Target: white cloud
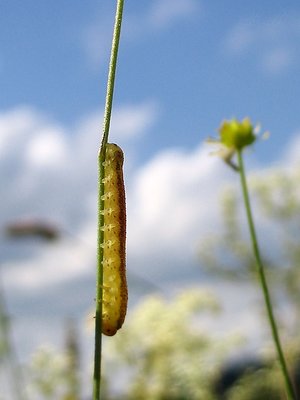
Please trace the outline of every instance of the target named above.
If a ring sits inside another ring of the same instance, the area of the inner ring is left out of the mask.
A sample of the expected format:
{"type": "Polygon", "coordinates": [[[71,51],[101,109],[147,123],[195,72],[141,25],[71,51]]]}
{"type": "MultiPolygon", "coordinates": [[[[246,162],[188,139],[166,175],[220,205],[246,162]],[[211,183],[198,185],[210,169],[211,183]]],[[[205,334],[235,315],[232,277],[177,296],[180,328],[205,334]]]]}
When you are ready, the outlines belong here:
{"type": "Polygon", "coordinates": [[[268,73],[273,74],[277,74],[287,69],[293,64],[294,58],[294,57],[291,50],[287,48],[276,48],[265,53],[262,58],[262,66],[264,70],[268,73]]]}
{"type": "Polygon", "coordinates": [[[229,33],[226,38],[225,45],[227,50],[231,52],[236,54],[240,54],[244,52],[249,49],[249,48],[254,42],[256,38],[256,31],[253,25],[249,22],[240,22],[234,27],[232,29],[229,33]]]}
{"type": "Polygon", "coordinates": [[[160,28],[165,27],[177,21],[190,16],[194,13],[198,11],[200,6],[199,1],[191,0],[158,0],[153,3],[150,9],[148,18],[150,27],[151,26],[154,28],[160,28]]]}
{"type": "Polygon", "coordinates": [[[112,119],[111,128],[111,134],[112,138],[117,141],[125,139],[134,138],[143,134],[150,127],[157,116],[158,106],[153,102],[146,102],[148,103],[143,103],[137,106],[133,105],[128,105],[115,109],[115,114],[112,119]]]}
{"type": "Polygon", "coordinates": [[[190,153],[179,150],[170,150],[160,153],[137,173],[133,183],[133,187],[128,199],[129,215],[132,215],[128,240],[132,253],[153,254],[153,252],[168,251],[173,255],[174,259],[182,254],[191,260],[199,238],[207,228],[208,220],[216,222],[214,215],[218,200],[218,192],[220,180],[223,176],[222,165],[215,162],[213,158],[208,155],[209,150],[202,145],[190,153]]]}
{"type": "Polygon", "coordinates": [[[89,62],[91,66],[97,68],[97,71],[99,66],[108,65],[112,38],[113,20],[110,24],[106,16],[101,16],[95,23],[91,23],[84,31],[82,34],[82,38],[81,40],[83,48],[87,56],[89,62]]]}
{"type": "MultiPolygon", "coordinates": [[[[94,248],[96,227],[97,155],[99,147],[102,127],[101,117],[92,114],[82,121],[78,122],[73,134],[69,134],[68,130],[48,120],[38,112],[28,108],[21,108],[9,111],[0,115],[0,193],[1,199],[0,222],[3,228],[7,222],[26,216],[33,216],[52,221],[68,231],[88,238],[94,248]]],[[[67,241],[63,246],[47,247],[41,251],[34,245],[32,252],[33,259],[28,262],[21,261],[7,267],[7,281],[19,287],[36,288],[51,285],[56,282],[74,278],[80,268],[81,274],[86,266],[82,261],[85,256],[88,265],[91,265],[85,243],[82,247],[77,241],[72,243],[67,241]],[[71,260],[76,253],[76,260],[71,260]],[[73,273],[69,273],[72,265],[73,273]],[[42,269],[37,266],[42,265],[42,269]]],[[[111,133],[111,139],[120,143],[124,148],[128,147],[132,138],[146,133],[157,117],[155,102],[145,102],[137,105],[132,104],[116,107],[113,114],[113,121],[111,133]]],[[[95,251],[91,251],[93,260],[95,251]]]]}
{"type": "MultiPolygon", "coordinates": [[[[115,106],[112,113],[110,135],[110,142],[117,142],[123,145],[130,143],[133,139],[137,139],[148,133],[149,129],[156,123],[159,115],[159,105],[154,101],[145,101],[138,104],[128,104],[115,106]]],[[[81,158],[85,163],[92,159],[96,148],[99,146],[102,133],[103,117],[103,111],[91,113],[85,118],[78,122],[75,139],[74,152],[78,152],[77,158],[81,158]]]]}
{"type": "Polygon", "coordinates": [[[9,270],[5,275],[5,282],[8,287],[13,288],[17,288],[32,293],[36,292],[41,293],[45,287],[54,287],[58,284],[76,279],[94,271],[85,267],[93,265],[94,256],[89,247],[77,240],[72,241],[67,239],[59,241],[56,245],[44,246],[30,259],[22,261],[21,264],[10,264],[9,270]]]}
{"type": "Polygon", "coordinates": [[[42,128],[32,139],[28,144],[28,146],[25,152],[25,157],[27,162],[34,165],[39,168],[45,166],[49,167],[52,166],[58,168],[61,163],[66,160],[67,149],[67,145],[64,137],[64,133],[58,128],[42,128]]]}
{"type": "MultiPolygon", "coordinates": [[[[12,219],[28,215],[52,220],[67,230],[83,238],[94,247],[95,243],[96,221],[97,154],[101,130],[101,122],[99,116],[92,115],[79,123],[72,136],[67,134],[67,130],[48,121],[36,111],[20,109],[0,115],[0,137],[5,138],[2,142],[2,149],[15,149],[16,151],[0,153],[0,162],[1,194],[2,204],[0,218],[2,225],[12,219]],[[1,135],[2,132],[10,132],[9,136],[1,135]]],[[[127,176],[128,232],[128,255],[131,270],[143,274],[152,275],[152,279],[167,277],[171,270],[178,272],[183,262],[191,265],[196,263],[196,248],[200,238],[213,229],[218,229],[218,195],[224,183],[235,177],[231,170],[224,168],[222,162],[209,155],[210,149],[201,143],[197,148],[188,152],[182,149],[169,149],[161,152],[140,168],[130,166],[130,172],[127,176]]],[[[35,254],[36,260],[28,263],[21,262],[20,267],[24,273],[16,274],[14,268],[10,268],[7,273],[11,276],[10,281],[16,284],[32,286],[49,285],[53,282],[78,276],[80,268],[77,263],[69,260],[68,253],[77,255],[78,263],[85,269],[83,258],[92,263],[85,246],[77,243],[65,242],[63,247],[44,249],[42,253],[35,254]],[[44,273],[38,273],[38,263],[44,265],[44,273]],[[54,259],[60,259],[59,265],[52,267],[54,259]],[[74,266],[73,275],[69,271],[69,264],[74,266]],[[65,274],[60,269],[66,264],[65,274]]],[[[156,117],[156,108],[153,104],[145,102],[138,105],[126,105],[116,108],[113,116],[114,126],[111,139],[121,144],[126,150],[126,167],[132,163],[130,155],[136,143],[130,139],[146,132],[156,117]]]]}
{"type": "Polygon", "coordinates": [[[21,107],[19,108],[0,115],[0,155],[2,159],[10,156],[11,152],[15,152],[17,148],[22,147],[24,142],[39,125],[41,123],[40,118],[36,116],[33,110],[28,107],[21,107]]]}
{"type": "Polygon", "coordinates": [[[247,57],[253,61],[259,66],[261,70],[269,74],[274,75],[278,74],[287,70],[299,60],[296,56],[300,49],[299,43],[300,35],[300,17],[288,14],[279,15],[265,20],[251,19],[238,22],[228,33],[223,44],[225,50],[229,54],[245,58],[247,57]]]}
{"type": "MultiPolygon", "coordinates": [[[[50,244],[1,241],[1,274],[8,297],[8,302],[16,318],[24,318],[19,334],[20,348],[31,349],[37,345],[37,337],[33,331],[38,328],[40,338],[52,340],[57,334],[54,330],[67,314],[82,318],[87,309],[93,305],[96,254],[96,188],[97,184],[96,160],[100,131],[94,115],[79,123],[71,136],[66,129],[46,119],[36,111],[29,109],[16,109],[0,114],[0,181],[0,195],[1,199],[0,218],[1,227],[11,219],[30,214],[56,221],[63,230],[69,232],[59,242],[50,244]],[[54,169],[52,164],[44,163],[35,155],[40,153],[47,157],[54,155],[59,161],[59,169],[54,169]],[[31,325],[32,318],[36,320],[34,329],[31,325]]],[[[127,183],[128,231],[127,257],[129,277],[133,272],[157,287],[168,288],[178,285],[177,276],[204,285],[199,272],[196,252],[197,246],[202,237],[219,229],[219,193],[225,184],[238,177],[218,159],[209,156],[210,150],[206,145],[200,144],[192,150],[168,149],[158,153],[141,167],[131,168],[127,183]]],[[[300,137],[297,133],[281,163],[292,165],[298,161],[300,137]]],[[[235,295],[227,286],[220,285],[217,289],[226,301],[225,306],[229,309],[240,295],[241,288],[237,288],[235,295]]],[[[115,112],[114,118],[124,122],[126,109],[130,120],[134,111],[152,109],[146,102],[141,105],[120,107],[121,113],[115,112]]],[[[134,124],[137,134],[143,135],[155,114],[145,112],[146,117],[134,124]]],[[[124,135],[121,140],[129,150],[136,144],[124,135]]],[[[134,291],[129,294],[133,303],[137,295],[134,291]]],[[[246,325],[252,322],[246,318],[242,323],[246,325]]],[[[232,318],[243,310],[238,309],[232,318]]]]}
{"type": "MultiPolygon", "coordinates": [[[[0,219],[2,226],[9,220],[28,215],[32,215],[56,222],[64,229],[82,238],[94,249],[96,226],[97,153],[100,139],[100,121],[94,114],[79,123],[71,136],[66,129],[48,121],[36,111],[22,109],[0,114],[0,135],[4,152],[0,153],[1,204],[0,219]],[[3,131],[11,134],[2,136],[3,131]]],[[[130,167],[130,172],[127,176],[128,231],[128,257],[130,270],[143,275],[144,273],[154,279],[168,277],[172,270],[174,274],[184,271],[189,274],[196,264],[196,249],[200,239],[219,226],[218,195],[224,183],[236,178],[232,171],[224,167],[221,161],[209,156],[210,150],[202,144],[189,152],[182,149],[163,150],[141,167],[130,167]]],[[[94,251],[79,242],[66,242],[60,246],[38,250],[34,246],[31,262],[10,261],[14,266],[6,269],[7,279],[20,287],[36,288],[40,285],[51,285],[55,282],[73,279],[91,270],[94,251]],[[38,269],[39,264],[44,266],[43,273],[38,269]],[[22,273],[16,273],[16,268],[21,268],[22,273]],[[77,261],[71,260],[75,254],[77,261]],[[74,269],[70,273],[70,264],[74,269]]],[[[113,140],[125,147],[126,167],[132,163],[130,155],[137,142],[132,141],[131,132],[136,136],[145,133],[157,116],[152,102],[136,105],[117,107],[114,113],[115,128],[113,140]]],[[[296,135],[292,149],[295,158],[296,135]]]]}
{"type": "Polygon", "coordinates": [[[296,131],[293,135],[293,139],[289,142],[287,143],[285,151],[283,155],[282,162],[283,166],[288,166],[288,167],[296,165],[300,165],[300,131],[296,131]]]}

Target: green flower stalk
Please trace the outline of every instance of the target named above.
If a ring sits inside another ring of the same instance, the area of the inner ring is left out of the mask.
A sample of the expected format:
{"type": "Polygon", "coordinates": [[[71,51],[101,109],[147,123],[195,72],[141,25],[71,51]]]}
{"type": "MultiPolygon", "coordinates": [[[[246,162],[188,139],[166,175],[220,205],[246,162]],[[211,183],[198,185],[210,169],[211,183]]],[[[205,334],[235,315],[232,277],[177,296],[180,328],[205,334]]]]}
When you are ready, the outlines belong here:
{"type": "Polygon", "coordinates": [[[93,391],[93,400],[100,400],[101,378],[102,339],[103,293],[103,261],[104,251],[103,249],[104,235],[102,228],[104,224],[104,217],[103,213],[104,207],[104,184],[102,180],[104,176],[104,165],[106,153],[106,147],[108,140],[112,109],[117,60],[123,13],[124,0],[117,0],[117,3],[115,19],[109,68],[107,86],[105,107],[103,125],[103,131],[100,149],[98,159],[98,221],[97,244],[97,265],[96,298],[95,323],[95,337],[94,360],[93,391]]]}
{"type": "Polygon", "coordinates": [[[257,266],[257,271],[262,290],[268,318],[276,351],[281,368],[285,383],[287,398],[290,400],[296,400],[296,398],[291,380],[289,374],[282,347],[274,314],[269,290],[257,238],[251,207],[245,172],[242,152],[244,148],[254,143],[257,137],[255,133],[255,129],[248,118],[246,118],[240,122],[235,119],[228,121],[224,121],[219,129],[219,133],[220,137],[218,141],[223,147],[220,154],[225,161],[227,163],[239,172],[244,202],[251,239],[253,251],[257,266]],[[232,158],[236,153],[237,157],[237,165],[233,163],[232,158]]]}

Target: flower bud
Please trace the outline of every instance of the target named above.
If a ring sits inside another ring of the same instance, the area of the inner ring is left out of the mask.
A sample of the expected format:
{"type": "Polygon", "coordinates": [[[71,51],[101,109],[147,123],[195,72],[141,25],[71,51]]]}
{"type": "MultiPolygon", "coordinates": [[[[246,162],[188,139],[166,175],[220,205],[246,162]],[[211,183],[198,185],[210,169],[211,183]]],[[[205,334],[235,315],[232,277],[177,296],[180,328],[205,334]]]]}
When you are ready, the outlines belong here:
{"type": "Polygon", "coordinates": [[[219,129],[220,139],[220,143],[229,148],[235,150],[240,150],[247,146],[252,144],[256,140],[256,136],[254,132],[254,129],[251,123],[249,118],[245,118],[240,123],[237,119],[233,119],[229,121],[224,121],[219,129]]]}

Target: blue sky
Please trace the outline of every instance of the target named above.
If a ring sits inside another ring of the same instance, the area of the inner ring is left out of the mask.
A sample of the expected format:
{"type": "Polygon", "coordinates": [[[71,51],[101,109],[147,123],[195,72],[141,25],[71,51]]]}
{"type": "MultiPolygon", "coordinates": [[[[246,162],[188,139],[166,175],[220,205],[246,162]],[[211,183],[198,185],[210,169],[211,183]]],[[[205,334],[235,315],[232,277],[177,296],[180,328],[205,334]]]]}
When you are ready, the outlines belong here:
{"type": "MultiPolygon", "coordinates": [[[[208,136],[216,134],[216,129],[224,118],[248,116],[272,134],[268,142],[259,141],[248,155],[250,168],[267,171],[275,167],[292,166],[300,161],[300,126],[298,98],[300,94],[300,4],[295,1],[229,1],[217,2],[201,0],[158,0],[153,1],[125,1],[124,18],[115,91],[111,138],[125,150],[125,168],[128,210],[128,270],[132,277],[138,275],[157,286],[172,285],[172,278],[194,279],[198,272],[196,249],[200,239],[219,228],[218,195],[224,184],[235,181],[235,176],[217,159],[209,156],[210,148],[203,143],[208,136]]],[[[57,2],[4,0],[0,4],[0,192],[1,197],[0,220],[2,226],[14,219],[35,216],[53,221],[68,233],[55,247],[33,243],[13,244],[3,240],[0,246],[3,279],[11,310],[16,322],[17,341],[23,355],[44,341],[60,342],[56,333],[64,317],[74,313],[74,292],[78,293],[75,317],[82,321],[93,304],[96,218],[96,156],[100,138],[115,1],[62,1],[57,2]],[[36,329],[32,341],[32,327],[36,329]]],[[[133,287],[131,299],[141,294],[144,288],[133,287]]],[[[243,322],[251,330],[251,325],[248,319],[243,322]]]]}
{"type": "MultiPolygon", "coordinates": [[[[297,68],[299,61],[299,6],[296,1],[278,2],[257,1],[240,4],[236,1],[220,3],[190,0],[173,2],[129,2],[125,4],[124,25],[119,61],[115,100],[115,105],[153,102],[159,111],[150,135],[139,143],[141,158],[147,158],[161,147],[180,146],[191,148],[213,132],[223,118],[248,115],[272,132],[273,138],[268,145],[268,151],[257,148],[259,158],[274,161],[280,154],[279,150],[284,143],[287,135],[291,135],[298,127],[296,99],[300,84],[297,68]]],[[[95,1],[74,1],[71,8],[69,2],[4,1],[1,5],[1,92],[0,107],[4,110],[21,105],[28,104],[72,129],[80,117],[88,115],[92,110],[101,113],[104,100],[108,55],[115,3],[95,1]]]]}

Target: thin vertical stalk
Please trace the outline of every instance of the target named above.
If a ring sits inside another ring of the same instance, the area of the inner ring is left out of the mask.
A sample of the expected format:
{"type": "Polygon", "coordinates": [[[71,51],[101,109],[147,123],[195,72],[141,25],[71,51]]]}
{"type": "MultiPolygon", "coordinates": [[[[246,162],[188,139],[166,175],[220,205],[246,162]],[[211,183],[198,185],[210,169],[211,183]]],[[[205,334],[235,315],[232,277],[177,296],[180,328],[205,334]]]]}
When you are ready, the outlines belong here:
{"type": "Polygon", "coordinates": [[[10,323],[10,319],[7,313],[7,309],[4,296],[2,285],[0,283],[0,339],[3,343],[4,349],[4,360],[7,361],[8,365],[10,369],[9,373],[11,380],[11,387],[16,399],[19,400],[26,400],[27,398],[25,387],[24,378],[20,367],[18,362],[16,353],[15,349],[13,345],[13,341],[10,323]]]}
{"type": "Polygon", "coordinates": [[[105,146],[108,140],[108,137],[110,126],[114,89],[117,61],[119,46],[120,37],[123,14],[124,0],[117,0],[117,5],[115,18],[115,22],[113,34],[111,53],[108,75],[105,106],[104,114],[103,129],[103,133],[100,151],[100,157],[105,157],[105,146]]]}
{"type": "Polygon", "coordinates": [[[117,60],[122,21],[124,0],[117,0],[117,4],[110,60],[108,76],[106,96],[103,126],[103,131],[101,145],[98,156],[98,218],[97,241],[97,267],[96,290],[95,332],[94,374],[93,377],[93,400],[100,400],[101,386],[101,369],[102,347],[102,307],[103,285],[103,250],[102,246],[104,238],[104,234],[102,228],[104,221],[103,211],[104,207],[103,194],[104,196],[104,185],[102,180],[104,169],[103,163],[105,160],[105,149],[108,139],[111,118],[113,98],[117,60]]]}
{"type": "Polygon", "coordinates": [[[274,343],[285,382],[287,397],[290,400],[296,400],[292,383],[288,371],[287,366],[281,344],[277,326],[273,311],[271,299],[265,274],[264,266],[261,257],[256,234],[251,208],[248,189],[245,174],[242,152],[243,151],[239,150],[237,151],[239,170],[244,202],[246,211],[250,234],[254,254],[257,265],[257,269],[266,307],[268,317],[272,333],[274,343]]]}

